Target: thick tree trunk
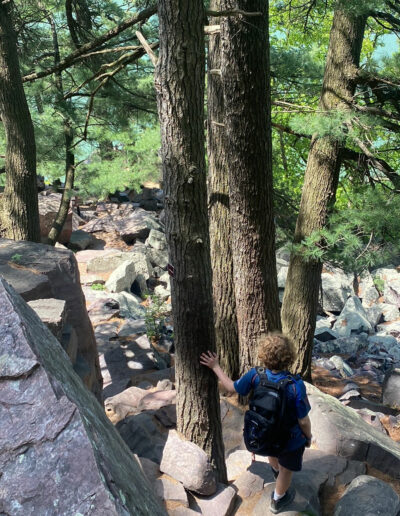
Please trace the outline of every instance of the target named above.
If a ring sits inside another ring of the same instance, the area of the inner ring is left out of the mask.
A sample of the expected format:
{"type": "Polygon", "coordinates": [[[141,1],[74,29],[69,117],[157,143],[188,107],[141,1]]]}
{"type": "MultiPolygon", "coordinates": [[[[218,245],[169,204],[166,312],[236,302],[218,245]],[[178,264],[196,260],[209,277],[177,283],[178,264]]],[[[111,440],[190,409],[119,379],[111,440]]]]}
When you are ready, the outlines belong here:
{"type": "Polygon", "coordinates": [[[16,240],[28,240],[40,242],[40,235],[36,173],[36,152],[34,130],[22,83],[17,52],[16,37],[13,27],[11,12],[11,2],[0,3],[0,112],[6,135],[6,157],[5,161],[6,181],[1,211],[1,217],[4,236],[16,240]]]}
{"type": "MultiPolygon", "coordinates": [[[[297,357],[294,367],[294,372],[302,374],[306,379],[311,380],[311,358],[313,338],[315,327],[322,266],[321,262],[313,260],[304,260],[299,253],[291,256],[282,309],[282,317],[283,331],[289,335],[297,346],[297,357]]],[[[350,109],[356,86],[356,79],[364,33],[366,18],[353,15],[350,11],[336,10],[331,31],[319,109],[327,112],[335,110],[341,111],[350,109]]],[[[321,138],[313,137],[306,169],[299,213],[296,226],[294,241],[298,243],[314,232],[324,227],[330,209],[334,203],[341,161],[341,142],[329,137],[321,138]]]]}
{"type": "MultiPolygon", "coordinates": [[[[216,339],[216,346],[222,368],[232,378],[237,378],[239,370],[239,348],[233,275],[233,266],[230,242],[230,226],[229,203],[228,168],[229,160],[226,147],[225,117],[221,77],[213,70],[220,70],[221,64],[221,52],[220,35],[218,32],[209,36],[208,55],[208,77],[207,81],[208,89],[208,184],[209,213],[211,258],[213,277],[214,322],[216,339]]],[[[220,10],[220,0],[212,0],[209,8],[216,11],[220,10]]],[[[214,24],[212,19],[209,24],[214,24]]],[[[220,23],[215,19],[215,23],[220,23]]]]}
{"type": "Polygon", "coordinates": [[[256,363],[257,340],[261,333],[280,328],[279,305],[276,269],[272,185],[272,159],[270,111],[268,3],[263,0],[224,0],[222,8],[228,9],[236,7],[245,11],[262,12],[261,16],[247,19],[241,16],[224,18],[221,27],[222,53],[222,78],[225,106],[225,121],[228,139],[230,206],[231,230],[231,246],[233,259],[235,291],[240,351],[240,374],[256,363]]]}
{"type": "Polygon", "coordinates": [[[160,57],[156,72],[156,82],[162,141],[163,178],[165,187],[166,236],[169,250],[169,260],[172,267],[171,289],[176,347],[177,410],[177,429],[189,440],[197,444],[207,452],[220,480],[226,482],[226,472],[221,427],[219,398],[216,378],[213,372],[199,364],[199,355],[208,349],[215,350],[211,280],[211,270],[207,210],[206,175],[204,153],[204,84],[205,64],[203,28],[205,16],[202,0],[192,0],[189,7],[185,0],[159,0],[160,57]]]}

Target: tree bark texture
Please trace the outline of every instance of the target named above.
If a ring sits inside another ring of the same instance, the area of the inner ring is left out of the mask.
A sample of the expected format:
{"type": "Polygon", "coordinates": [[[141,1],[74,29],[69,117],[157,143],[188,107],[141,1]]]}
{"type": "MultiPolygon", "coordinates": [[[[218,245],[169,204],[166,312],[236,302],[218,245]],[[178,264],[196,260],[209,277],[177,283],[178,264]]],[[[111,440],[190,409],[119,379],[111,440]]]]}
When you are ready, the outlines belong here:
{"type": "Polygon", "coordinates": [[[70,204],[71,195],[73,190],[75,171],[74,154],[71,149],[73,141],[73,131],[69,121],[65,119],[64,124],[64,133],[66,152],[66,170],[64,188],[59,208],[47,238],[47,243],[51,245],[55,245],[59,237],[68,215],[70,204]]]}
{"type": "MultiPolygon", "coordinates": [[[[291,255],[282,308],[282,319],[283,331],[289,335],[296,344],[297,356],[293,369],[307,379],[311,380],[311,358],[321,278],[322,262],[315,260],[305,260],[299,253],[291,255]]],[[[356,16],[348,11],[337,9],[335,13],[331,31],[321,96],[318,110],[328,112],[350,110],[356,86],[356,80],[366,20],[365,16],[356,16]]],[[[299,243],[310,234],[323,228],[326,223],[330,208],[334,205],[341,160],[342,142],[330,137],[319,138],[315,135],[312,139],[305,175],[299,214],[297,220],[294,239],[295,243],[299,243]]]]}
{"type": "Polygon", "coordinates": [[[206,174],[204,152],[204,81],[205,77],[204,26],[205,14],[202,0],[160,0],[158,5],[160,41],[160,54],[156,74],[156,83],[161,130],[162,146],[163,176],[165,192],[166,232],[170,263],[174,268],[171,279],[171,290],[176,348],[177,410],[177,429],[184,437],[198,445],[207,452],[220,480],[226,483],[226,473],[221,426],[219,396],[216,378],[212,371],[199,364],[199,355],[208,349],[215,350],[208,224],[206,174]]]}
{"type": "MultiPolygon", "coordinates": [[[[233,268],[230,235],[228,168],[229,160],[226,147],[227,143],[225,124],[225,117],[222,85],[220,75],[208,73],[207,83],[208,89],[207,101],[208,111],[208,192],[210,235],[210,243],[213,285],[214,319],[216,346],[222,368],[231,378],[237,378],[239,373],[239,348],[233,275],[233,268]]],[[[219,70],[221,66],[221,49],[220,34],[217,32],[209,36],[208,53],[208,70],[219,70]]],[[[213,0],[210,5],[211,10],[220,11],[220,0],[213,0]]],[[[209,24],[219,23],[215,18],[209,24]]]]}
{"type": "Polygon", "coordinates": [[[4,236],[16,240],[40,241],[40,233],[37,190],[36,169],[36,152],[34,130],[22,83],[17,52],[16,36],[13,26],[11,8],[11,2],[0,3],[0,112],[6,135],[6,156],[5,161],[6,181],[1,210],[2,225],[4,229],[4,236]]]}
{"type": "Polygon", "coordinates": [[[231,228],[231,243],[240,352],[240,375],[256,364],[257,339],[262,333],[280,328],[280,323],[275,250],[275,230],[273,212],[272,177],[272,145],[271,141],[268,12],[268,3],[263,0],[241,0],[237,2],[223,0],[222,9],[238,8],[249,12],[262,12],[260,16],[249,18],[238,16],[224,18],[221,24],[222,58],[221,66],[225,108],[225,120],[227,135],[227,153],[229,157],[229,193],[231,228]]]}

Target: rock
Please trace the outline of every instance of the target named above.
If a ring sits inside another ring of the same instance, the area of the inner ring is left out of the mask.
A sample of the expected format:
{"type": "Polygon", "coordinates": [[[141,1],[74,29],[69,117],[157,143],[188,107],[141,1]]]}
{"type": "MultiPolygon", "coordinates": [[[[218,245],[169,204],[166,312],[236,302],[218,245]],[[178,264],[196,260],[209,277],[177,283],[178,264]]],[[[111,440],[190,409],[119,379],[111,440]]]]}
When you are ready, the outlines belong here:
{"type": "Polygon", "coordinates": [[[0,396],[2,403],[0,410],[0,489],[1,495],[0,512],[17,516],[55,514],[106,514],[110,515],[135,514],[148,514],[165,515],[165,511],[155,500],[151,490],[138,465],[105,416],[102,407],[77,378],[69,360],[58,341],[43,324],[35,313],[4,280],[0,278],[0,396]]]}
{"type": "Polygon", "coordinates": [[[71,325],[68,324],[63,327],[61,338],[61,344],[63,348],[69,357],[73,366],[76,362],[78,350],[78,338],[74,329],[71,325]]]}
{"type": "Polygon", "coordinates": [[[385,303],[391,304],[400,309],[400,276],[398,272],[396,277],[394,277],[389,280],[385,282],[384,291],[383,295],[385,303]]]}
{"type": "Polygon", "coordinates": [[[70,324],[74,329],[78,338],[78,352],[83,356],[90,368],[91,373],[89,377],[87,386],[96,396],[100,401],[102,397],[102,381],[95,339],[93,329],[87,313],[85,299],[80,284],[78,266],[74,255],[71,250],[57,249],[51,246],[31,242],[0,239],[0,274],[22,297],[26,301],[51,298],[60,299],[66,301],[66,311],[65,324],[70,324]],[[21,256],[17,268],[11,257],[16,255],[21,256]]]}
{"type": "Polygon", "coordinates": [[[91,234],[83,230],[79,229],[72,232],[68,245],[69,248],[75,250],[84,250],[90,246],[93,242],[93,238],[91,234]]]}
{"type": "MultiPolygon", "coordinates": [[[[62,195],[57,193],[41,192],[38,197],[40,230],[42,239],[44,242],[48,235],[59,209],[62,195]]],[[[61,244],[65,244],[69,242],[72,232],[72,210],[69,208],[68,214],[58,239],[61,244]]]]}
{"type": "Polygon", "coordinates": [[[271,468],[268,463],[255,461],[242,473],[233,483],[233,485],[238,494],[242,499],[250,497],[257,493],[262,491],[264,487],[264,483],[269,483],[275,481],[271,468]]]}
{"type": "Polygon", "coordinates": [[[316,446],[326,452],[355,460],[364,461],[375,468],[396,478],[400,478],[400,445],[365,422],[361,418],[354,410],[343,405],[336,399],[320,391],[307,383],[307,391],[312,409],[310,415],[316,446]]]}
{"type": "Polygon", "coordinates": [[[323,272],[321,275],[321,279],[322,299],[320,302],[323,310],[330,312],[340,312],[343,308],[348,297],[353,294],[352,283],[352,277],[344,273],[339,269],[332,269],[332,272],[323,272]]]}
{"type": "MultiPolygon", "coordinates": [[[[362,409],[356,410],[360,417],[370,425],[372,426],[381,432],[385,434],[387,434],[387,433],[385,429],[380,420],[379,414],[377,414],[371,410],[364,408],[362,409]]],[[[383,416],[383,414],[380,415],[383,416]]]]}
{"type": "Polygon", "coordinates": [[[325,342],[333,340],[339,337],[338,333],[335,331],[329,328],[320,326],[319,328],[316,328],[314,336],[317,340],[321,342],[325,342]]]}
{"type": "Polygon", "coordinates": [[[138,406],[138,410],[142,411],[147,410],[156,410],[167,405],[175,404],[176,400],[176,390],[169,390],[167,391],[158,391],[151,393],[145,395],[140,401],[138,406]]]}
{"type": "Polygon", "coordinates": [[[156,480],[154,484],[156,494],[162,501],[166,502],[168,507],[168,502],[172,502],[177,503],[185,507],[189,507],[188,497],[184,488],[181,483],[177,482],[172,477],[164,476],[156,480]]]}
{"type": "Polygon", "coordinates": [[[146,458],[159,464],[161,460],[167,437],[167,434],[161,431],[159,422],[147,411],[142,413],[127,417],[118,423],[116,427],[121,436],[132,452],[137,454],[141,458],[146,458]]]}
{"type": "Polygon", "coordinates": [[[127,292],[112,293],[108,293],[100,291],[94,291],[87,287],[83,287],[86,296],[95,300],[100,300],[104,301],[110,298],[117,302],[120,308],[120,317],[124,318],[139,319],[143,319],[145,315],[145,307],[141,305],[142,301],[139,297],[127,292]]]}
{"type": "Polygon", "coordinates": [[[86,263],[86,269],[88,273],[106,273],[114,270],[127,259],[126,255],[130,253],[124,253],[116,249],[106,249],[102,250],[92,250],[82,251],[77,253],[77,259],[79,263],[86,263]]]}
{"type": "Polygon", "coordinates": [[[156,229],[151,229],[151,230],[148,237],[146,241],[146,245],[153,248],[158,250],[162,250],[167,249],[167,244],[165,235],[163,232],[155,230],[156,229]]]}
{"type": "Polygon", "coordinates": [[[103,299],[99,299],[91,303],[87,310],[91,321],[93,324],[103,321],[108,321],[108,320],[119,316],[120,312],[120,308],[118,302],[111,298],[107,298],[103,299]]]}
{"type": "Polygon", "coordinates": [[[151,248],[149,248],[147,252],[147,255],[149,259],[152,266],[155,267],[159,267],[164,270],[166,270],[168,263],[168,254],[166,250],[159,250],[151,248]]]}
{"type": "Polygon", "coordinates": [[[138,251],[138,246],[135,246],[133,251],[129,253],[130,257],[129,259],[132,260],[135,266],[136,276],[135,281],[139,288],[139,292],[141,296],[147,293],[148,289],[147,284],[147,280],[149,280],[153,273],[153,269],[149,260],[146,253],[146,248],[143,247],[142,251],[138,251]]]}
{"type": "Polygon", "coordinates": [[[137,334],[146,333],[146,325],[144,319],[127,319],[123,324],[120,329],[118,333],[118,337],[128,337],[137,334]]]}
{"type": "Polygon", "coordinates": [[[352,370],[348,364],[340,357],[336,355],[335,355],[329,358],[329,360],[334,364],[336,368],[340,373],[343,378],[345,378],[353,375],[354,374],[352,370]]]}
{"type": "Polygon", "coordinates": [[[351,296],[347,301],[340,315],[332,328],[342,337],[348,337],[355,333],[367,332],[372,331],[372,327],[368,319],[365,311],[361,304],[360,300],[355,296],[351,296]]]}
{"type": "Polygon", "coordinates": [[[165,369],[153,371],[149,371],[142,373],[137,374],[131,378],[132,385],[137,385],[141,382],[145,381],[150,382],[152,386],[156,386],[158,382],[162,380],[167,379],[174,383],[175,379],[175,369],[173,367],[165,369]]]}
{"type": "Polygon", "coordinates": [[[335,508],[334,516],[365,516],[369,515],[374,516],[380,514],[386,516],[397,516],[400,506],[400,501],[399,497],[390,485],[380,479],[366,475],[360,475],[352,481],[345,491],[335,508]]]}
{"type": "Polygon", "coordinates": [[[378,334],[392,335],[396,337],[400,337],[400,322],[398,319],[397,321],[384,323],[377,325],[377,330],[378,334]]]}
{"type": "Polygon", "coordinates": [[[107,417],[115,424],[128,416],[139,412],[138,407],[142,398],[146,396],[147,392],[144,390],[137,387],[129,387],[129,388],[114,396],[106,398],[104,404],[107,417]]]}
{"type": "Polygon", "coordinates": [[[216,493],[208,497],[200,496],[193,493],[190,498],[190,505],[191,509],[195,510],[197,514],[199,513],[203,516],[229,516],[231,513],[235,503],[236,493],[232,486],[226,486],[222,484],[218,484],[216,493]]]}
{"type": "Polygon", "coordinates": [[[136,277],[136,272],[134,263],[131,261],[125,261],[114,270],[105,284],[107,289],[111,292],[129,291],[136,277]]]}
{"type": "Polygon", "coordinates": [[[392,304],[382,303],[378,305],[382,310],[383,319],[385,322],[389,322],[397,320],[400,316],[400,312],[398,307],[392,304]]]}
{"type": "Polygon", "coordinates": [[[215,493],[217,489],[216,477],[206,454],[203,450],[193,443],[184,440],[180,438],[176,431],[173,430],[169,432],[167,441],[164,448],[160,465],[160,470],[174,478],[182,483],[186,489],[205,495],[211,495],[215,493]]]}
{"type": "Polygon", "coordinates": [[[154,215],[140,208],[138,208],[130,215],[114,221],[117,231],[121,237],[127,244],[131,244],[137,239],[145,240],[148,236],[151,229],[160,230],[160,225],[154,215]]]}
{"type": "Polygon", "coordinates": [[[30,301],[28,302],[29,306],[33,309],[42,321],[56,338],[61,342],[63,328],[65,323],[66,313],[66,302],[59,299],[50,298],[46,299],[42,299],[30,301]]]}
{"type": "Polygon", "coordinates": [[[288,271],[289,267],[287,266],[281,266],[279,269],[278,275],[277,277],[278,283],[278,287],[284,289],[285,287],[288,271]]]}
{"type": "Polygon", "coordinates": [[[112,215],[108,215],[100,218],[93,219],[86,224],[81,227],[80,229],[86,232],[91,233],[101,232],[112,233],[116,232],[117,228],[112,215]]]}
{"type": "Polygon", "coordinates": [[[368,346],[368,336],[365,334],[361,334],[348,337],[341,337],[334,340],[329,341],[325,342],[320,342],[316,341],[315,350],[322,353],[333,353],[352,354],[364,349],[368,346]]]}
{"type": "Polygon", "coordinates": [[[382,402],[386,405],[399,409],[400,409],[400,368],[392,368],[385,376],[382,388],[382,402]]]}
{"type": "Polygon", "coordinates": [[[170,289],[166,288],[161,285],[157,285],[154,290],[154,294],[159,297],[163,300],[165,301],[166,300],[170,297],[171,294],[170,289]]]}

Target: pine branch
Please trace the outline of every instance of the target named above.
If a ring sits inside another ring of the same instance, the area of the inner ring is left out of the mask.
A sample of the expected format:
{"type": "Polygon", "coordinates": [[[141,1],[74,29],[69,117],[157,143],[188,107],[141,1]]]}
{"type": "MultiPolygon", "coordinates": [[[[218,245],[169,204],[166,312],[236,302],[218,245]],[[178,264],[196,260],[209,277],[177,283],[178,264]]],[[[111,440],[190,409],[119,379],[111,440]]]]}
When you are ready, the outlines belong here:
{"type": "Polygon", "coordinates": [[[99,47],[133,25],[146,20],[156,13],[157,7],[153,5],[118,25],[92,41],[83,45],[75,51],[70,54],[62,60],[58,64],[40,72],[32,73],[23,77],[23,82],[30,82],[63,70],[74,64],[83,55],[99,47]]]}
{"type": "Polygon", "coordinates": [[[262,16],[263,12],[247,12],[243,10],[239,9],[231,9],[220,11],[216,11],[208,9],[206,11],[206,15],[212,17],[223,17],[236,16],[240,15],[246,17],[255,17],[262,16]]]}

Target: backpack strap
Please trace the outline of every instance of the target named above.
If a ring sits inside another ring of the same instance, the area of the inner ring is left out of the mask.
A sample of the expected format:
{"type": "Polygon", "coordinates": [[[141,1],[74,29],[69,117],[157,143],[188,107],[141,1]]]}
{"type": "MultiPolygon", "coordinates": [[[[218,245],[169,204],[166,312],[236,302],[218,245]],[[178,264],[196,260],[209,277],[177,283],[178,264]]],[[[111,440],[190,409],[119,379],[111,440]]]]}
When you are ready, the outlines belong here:
{"type": "Polygon", "coordinates": [[[267,381],[268,382],[269,382],[268,378],[265,371],[266,371],[264,367],[256,367],[256,373],[253,377],[252,382],[252,384],[255,377],[257,375],[260,377],[260,385],[265,385],[267,381]]]}

